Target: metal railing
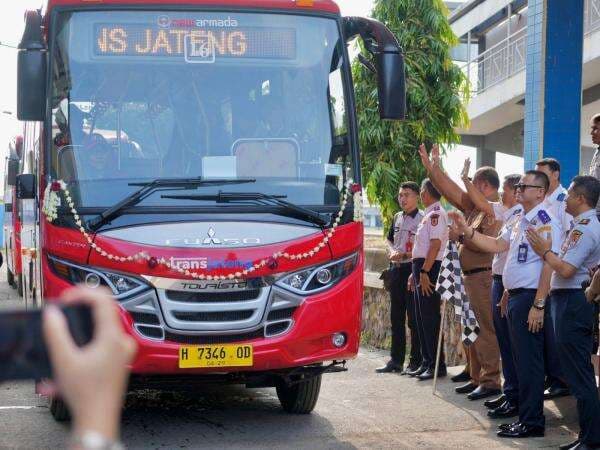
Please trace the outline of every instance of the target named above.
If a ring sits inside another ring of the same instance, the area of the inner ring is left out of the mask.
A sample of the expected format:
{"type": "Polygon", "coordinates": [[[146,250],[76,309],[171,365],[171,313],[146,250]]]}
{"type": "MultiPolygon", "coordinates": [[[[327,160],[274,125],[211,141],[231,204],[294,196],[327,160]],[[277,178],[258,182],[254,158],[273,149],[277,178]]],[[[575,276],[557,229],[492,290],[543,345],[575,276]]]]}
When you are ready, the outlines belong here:
{"type": "MultiPolygon", "coordinates": [[[[462,68],[471,83],[471,95],[475,96],[515,75],[525,69],[526,57],[526,46],[527,28],[525,27],[488,49],[465,64],[462,68]]],[[[584,35],[600,30],[600,0],[586,0],[584,8],[584,35]]]]}
{"type": "Polygon", "coordinates": [[[600,29],[600,0],[585,0],[584,21],[584,30],[585,34],[591,33],[600,29]]]}

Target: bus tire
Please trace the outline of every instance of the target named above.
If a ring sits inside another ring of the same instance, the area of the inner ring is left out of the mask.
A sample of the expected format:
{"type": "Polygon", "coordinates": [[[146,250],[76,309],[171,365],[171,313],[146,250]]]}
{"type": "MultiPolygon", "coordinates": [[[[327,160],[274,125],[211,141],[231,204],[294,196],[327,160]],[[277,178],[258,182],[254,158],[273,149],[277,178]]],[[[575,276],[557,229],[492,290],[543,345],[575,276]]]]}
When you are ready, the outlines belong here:
{"type": "Polygon", "coordinates": [[[16,282],[17,292],[20,297],[23,297],[23,281],[22,274],[18,274],[16,278],[16,282]]]}
{"type": "Polygon", "coordinates": [[[287,412],[293,414],[308,414],[312,412],[316,405],[320,391],[322,375],[316,376],[289,386],[284,382],[279,383],[276,388],[277,394],[283,409],[287,412]]]}
{"type": "Polygon", "coordinates": [[[64,422],[70,420],[70,413],[66,404],[64,401],[56,397],[50,397],[50,403],[49,408],[51,413],[53,417],[56,422],[64,422]]]}
{"type": "Polygon", "coordinates": [[[8,267],[7,270],[7,282],[11,288],[16,288],[15,278],[13,273],[12,272],[8,267]]]}

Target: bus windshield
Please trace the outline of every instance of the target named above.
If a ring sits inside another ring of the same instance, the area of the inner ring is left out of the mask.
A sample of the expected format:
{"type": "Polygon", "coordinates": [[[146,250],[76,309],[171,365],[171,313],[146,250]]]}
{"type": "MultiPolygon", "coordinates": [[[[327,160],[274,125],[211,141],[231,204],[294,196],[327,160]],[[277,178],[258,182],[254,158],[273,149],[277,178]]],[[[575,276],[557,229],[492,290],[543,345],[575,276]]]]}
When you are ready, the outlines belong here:
{"type": "MultiPolygon", "coordinates": [[[[355,176],[356,166],[350,144],[347,113],[346,62],[343,42],[335,20],[328,18],[279,14],[120,10],[59,12],[53,21],[52,70],[52,142],[48,164],[51,177],[66,181],[76,205],[88,207],[108,207],[140,188],[138,184],[159,178],[254,178],[255,183],[235,185],[235,190],[285,196],[288,202],[314,206],[339,205],[343,185],[355,176]]],[[[162,198],[159,192],[145,199],[142,206],[205,205],[215,206],[215,202],[162,198]]],[[[201,185],[198,189],[202,195],[218,192],[219,187],[201,185]]]]}

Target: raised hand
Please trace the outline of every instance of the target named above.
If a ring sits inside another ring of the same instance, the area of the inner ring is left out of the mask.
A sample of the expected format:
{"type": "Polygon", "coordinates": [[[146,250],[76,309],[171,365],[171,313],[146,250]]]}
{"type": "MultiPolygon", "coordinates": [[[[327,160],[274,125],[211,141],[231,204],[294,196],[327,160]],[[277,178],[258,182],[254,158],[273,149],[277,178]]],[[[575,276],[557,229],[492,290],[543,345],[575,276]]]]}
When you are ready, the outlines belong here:
{"type": "Polygon", "coordinates": [[[468,180],[471,162],[470,158],[467,157],[464,162],[463,168],[461,174],[461,179],[464,180],[468,180]]]}
{"type": "Polygon", "coordinates": [[[426,148],[424,144],[421,144],[419,148],[419,154],[423,165],[427,172],[431,172],[433,166],[426,148]]]}

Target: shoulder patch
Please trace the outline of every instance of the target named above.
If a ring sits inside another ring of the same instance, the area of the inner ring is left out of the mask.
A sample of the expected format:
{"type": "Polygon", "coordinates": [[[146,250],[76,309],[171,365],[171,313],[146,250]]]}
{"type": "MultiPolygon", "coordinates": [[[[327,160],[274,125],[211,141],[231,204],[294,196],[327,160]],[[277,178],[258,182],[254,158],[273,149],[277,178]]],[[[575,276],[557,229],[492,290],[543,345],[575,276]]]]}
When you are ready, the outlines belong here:
{"type": "Polygon", "coordinates": [[[564,192],[560,194],[557,197],[557,201],[560,201],[561,202],[565,200],[566,196],[566,195],[564,192]]]}
{"type": "Polygon", "coordinates": [[[433,226],[438,226],[439,214],[432,214],[430,217],[431,225],[433,226]]]}
{"type": "Polygon", "coordinates": [[[436,205],[433,209],[434,211],[438,211],[440,210],[440,206],[436,205]]]}
{"type": "Polygon", "coordinates": [[[551,219],[547,212],[544,210],[539,210],[537,215],[540,220],[543,224],[547,224],[547,223],[551,222],[551,219]]]}
{"type": "Polygon", "coordinates": [[[517,209],[514,211],[513,210],[512,216],[514,216],[521,213],[522,211],[523,210],[519,208],[517,209]]]}
{"type": "Polygon", "coordinates": [[[588,225],[590,223],[590,219],[588,218],[584,218],[586,219],[582,219],[577,223],[583,225],[588,225]]]}

